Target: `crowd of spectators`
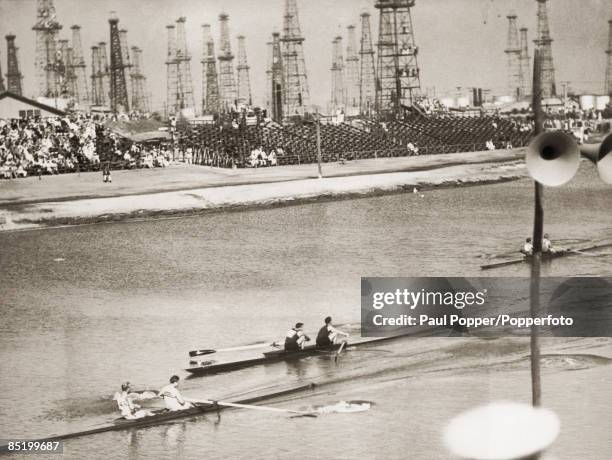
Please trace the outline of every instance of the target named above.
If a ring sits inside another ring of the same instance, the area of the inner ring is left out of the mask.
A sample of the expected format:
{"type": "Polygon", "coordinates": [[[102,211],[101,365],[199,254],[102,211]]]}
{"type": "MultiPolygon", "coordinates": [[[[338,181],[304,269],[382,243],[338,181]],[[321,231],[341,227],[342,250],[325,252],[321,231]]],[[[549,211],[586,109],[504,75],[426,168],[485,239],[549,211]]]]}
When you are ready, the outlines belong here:
{"type": "MultiPolygon", "coordinates": [[[[317,162],[317,135],[319,139],[322,162],[330,161],[495,149],[526,145],[533,129],[533,119],[527,114],[464,117],[419,115],[399,121],[395,120],[380,121],[361,119],[338,123],[321,123],[317,129],[315,121],[298,120],[291,124],[280,125],[264,118],[265,112],[247,123],[247,117],[200,125],[185,124],[174,131],[171,126],[172,140],[152,142],[135,142],[110,128],[108,116],[77,114],[61,118],[0,120],[0,178],[12,178],[77,171],[168,167],[174,161],[218,167],[267,167],[286,164],[317,162]]],[[[602,123],[601,116],[593,113],[578,113],[556,114],[546,113],[544,128],[566,131],[582,141],[602,123]]],[[[424,99],[419,105],[423,112],[438,112],[437,101],[424,99]]]]}
{"type": "Polygon", "coordinates": [[[5,120],[0,118],[0,177],[4,178],[23,177],[33,174],[57,174],[61,172],[77,171],[84,166],[99,164],[101,160],[96,152],[96,123],[90,117],[84,116],[61,118],[5,120]]]}

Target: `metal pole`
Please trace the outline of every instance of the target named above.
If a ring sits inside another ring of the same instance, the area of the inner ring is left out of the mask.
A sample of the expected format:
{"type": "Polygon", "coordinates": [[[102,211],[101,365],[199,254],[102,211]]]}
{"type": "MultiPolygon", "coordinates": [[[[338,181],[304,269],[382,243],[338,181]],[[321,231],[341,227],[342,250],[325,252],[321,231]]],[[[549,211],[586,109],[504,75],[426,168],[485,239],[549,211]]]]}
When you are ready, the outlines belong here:
{"type": "MultiPolygon", "coordinates": [[[[533,236],[533,251],[531,267],[530,296],[530,312],[532,319],[539,314],[540,280],[540,271],[544,215],[542,203],[543,186],[535,180],[534,185],[534,213],[533,236]]],[[[535,407],[541,405],[540,351],[539,336],[539,330],[538,326],[532,326],[530,338],[531,355],[530,353],[532,389],[532,403],[535,407]]],[[[541,64],[539,50],[535,49],[534,55],[533,95],[534,127],[534,137],[542,133],[543,126],[541,100],[541,64]]]]}
{"type": "Polygon", "coordinates": [[[318,177],[320,180],[323,176],[322,175],[321,152],[321,148],[320,125],[320,121],[318,109],[316,111],[316,141],[317,151],[318,173],[318,177]]]}

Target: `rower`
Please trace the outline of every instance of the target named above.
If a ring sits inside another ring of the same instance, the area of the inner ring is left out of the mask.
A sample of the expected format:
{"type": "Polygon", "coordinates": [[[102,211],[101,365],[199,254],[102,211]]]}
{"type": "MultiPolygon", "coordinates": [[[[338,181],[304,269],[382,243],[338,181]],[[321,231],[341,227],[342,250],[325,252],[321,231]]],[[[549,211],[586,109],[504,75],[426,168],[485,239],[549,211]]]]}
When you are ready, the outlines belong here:
{"type": "Polygon", "coordinates": [[[167,409],[171,411],[181,410],[186,409],[192,407],[192,404],[184,399],[178,389],[178,386],[180,378],[176,375],[173,375],[170,379],[170,383],[162,388],[159,392],[159,396],[163,398],[167,409]]]}
{"type": "Polygon", "coordinates": [[[305,342],[312,340],[303,332],[303,323],[297,322],[295,327],[288,331],[286,335],[284,347],[285,351],[299,351],[304,348],[305,342]]]}
{"type": "Polygon", "coordinates": [[[317,346],[324,347],[342,343],[343,342],[347,342],[346,338],[350,335],[335,328],[332,324],[332,318],[329,316],[325,318],[325,324],[319,331],[317,336],[316,341],[317,346]],[[344,338],[339,337],[343,336],[344,338]]]}
{"type": "Polygon", "coordinates": [[[525,255],[532,255],[533,251],[532,239],[530,238],[526,238],[526,240],[521,250],[519,251],[525,255]]]}
{"type": "Polygon", "coordinates": [[[153,415],[153,413],[147,410],[137,410],[141,407],[134,403],[129,394],[130,386],[130,382],[126,382],[121,385],[121,392],[116,392],[113,398],[116,402],[123,418],[130,420],[131,419],[135,419],[153,415]]]}
{"type": "Polygon", "coordinates": [[[553,247],[548,235],[547,233],[543,235],[542,244],[542,253],[548,253],[553,254],[558,251],[553,247]]]}

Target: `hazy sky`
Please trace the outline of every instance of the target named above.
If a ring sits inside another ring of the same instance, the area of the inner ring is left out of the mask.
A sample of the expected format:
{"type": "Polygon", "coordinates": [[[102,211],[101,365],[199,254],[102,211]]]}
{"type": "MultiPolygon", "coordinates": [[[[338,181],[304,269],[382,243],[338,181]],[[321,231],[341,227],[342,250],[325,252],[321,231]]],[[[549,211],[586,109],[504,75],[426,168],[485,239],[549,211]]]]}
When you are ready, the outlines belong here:
{"type": "MultiPolygon", "coordinates": [[[[202,47],[201,24],[210,23],[218,51],[218,16],[223,10],[230,15],[230,30],[233,52],[237,52],[236,35],[245,34],[254,103],[262,103],[265,95],[266,44],[273,30],[282,31],[283,0],[55,0],[58,21],[63,25],[61,37],[70,38],[70,25],[81,24],[84,51],[89,75],[91,56],[90,46],[101,41],[109,42],[109,11],[116,11],[120,20],[120,28],[128,29],[128,45],[143,48],[144,73],[147,77],[148,91],[152,93],[154,108],[160,108],[165,99],[166,71],[164,63],[167,43],[165,26],[181,16],[186,16],[188,46],[193,58],[191,64],[195,95],[198,106],[201,99],[202,47]]],[[[419,49],[422,88],[436,88],[438,95],[451,91],[458,86],[491,88],[497,93],[503,93],[506,82],[506,59],[503,52],[507,38],[507,14],[512,8],[518,15],[518,24],[529,27],[529,41],[533,40],[536,28],[536,0],[417,0],[412,12],[416,39],[419,49]]],[[[571,87],[580,90],[602,92],[604,84],[608,27],[607,19],[612,19],[612,2],[608,0],[549,0],[549,15],[558,88],[561,81],[569,81],[571,87]]],[[[344,35],[348,24],[359,24],[359,14],[364,10],[370,11],[374,43],[378,28],[378,14],[374,7],[375,0],[297,0],[302,31],[306,40],[304,46],[312,102],[325,106],[330,97],[332,40],[340,29],[344,35]]],[[[15,32],[24,84],[24,95],[31,96],[34,90],[34,64],[35,32],[31,30],[36,18],[36,0],[0,0],[0,35],[15,32]]],[[[0,51],[2,71],[6,73],[6,43],[4,39],[0,51]]]]}

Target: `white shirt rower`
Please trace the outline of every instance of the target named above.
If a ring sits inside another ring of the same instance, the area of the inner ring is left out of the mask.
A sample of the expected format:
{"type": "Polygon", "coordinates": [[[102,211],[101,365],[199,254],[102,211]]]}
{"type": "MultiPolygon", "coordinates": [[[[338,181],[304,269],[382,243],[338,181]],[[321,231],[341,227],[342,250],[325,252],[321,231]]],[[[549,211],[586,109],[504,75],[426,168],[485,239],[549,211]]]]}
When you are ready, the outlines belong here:
{"type": "Polygon", "coordinates": [[[555,251],[549,238],[549,234],[544,234],[542,241],[542,252],[545,253],[554,253],[555,251]]]}
{"type": "Polygon", "coordinates": [[[151,411],[145,410],[137,410],[140,409],[140,405],[135,404],[129,394],[130,385],[128,381],[122,385],[122,391],[118,392],[114,395],[114,399],[117,403],[120,412],[123,418],[128,419],[135,419],[153,415],[151,411]]]}
{"type": "Polygon", "coordinates": [[[159,393],[159,396],[163,398],[167,409],[171,411],[181,410],[186,409],[192,407],[192,403],[185,401],[178,389],[178,383],[180,379],[178,376],[174,375],[170,379],[170,383],[162,388],[159,393]]]}

